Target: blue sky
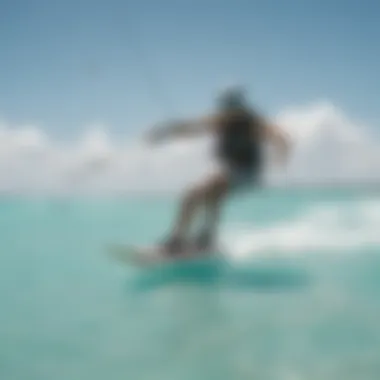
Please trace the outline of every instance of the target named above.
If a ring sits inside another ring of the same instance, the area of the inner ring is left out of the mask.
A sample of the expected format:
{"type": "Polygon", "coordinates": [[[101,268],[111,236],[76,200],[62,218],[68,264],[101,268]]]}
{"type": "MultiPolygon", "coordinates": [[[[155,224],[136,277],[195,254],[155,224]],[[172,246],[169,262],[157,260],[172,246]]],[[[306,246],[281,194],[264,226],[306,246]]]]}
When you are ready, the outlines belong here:
{"type": "Polygon", "coordinates": [[[287,106],[303,104],[324,99],[332,101],[353,117],[370,121],[380,119],[379,98],[380,68],[380,3],[376,0],[355,1],[351,0],[164,0],[64,0],[0,0],[0,117],[16,125],[23,123],[39,124],[50,133],[63,137],[75,136],[83,126],[96,122],[106,123],[113,133],[128,134],[168,116],[179,116],[202,112],[210,108],[215,91],[219,87],[234,81],[246,83],[254,99],[267,113],[273,113],[287,106]]]}

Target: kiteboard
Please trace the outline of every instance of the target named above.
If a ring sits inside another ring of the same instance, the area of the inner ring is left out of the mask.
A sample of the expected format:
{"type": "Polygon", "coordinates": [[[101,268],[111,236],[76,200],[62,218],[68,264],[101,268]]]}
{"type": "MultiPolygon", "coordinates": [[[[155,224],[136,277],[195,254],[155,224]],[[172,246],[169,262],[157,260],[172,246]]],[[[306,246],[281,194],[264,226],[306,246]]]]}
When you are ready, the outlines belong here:
{"type": "Polygon", "coordinates": [[[216,249],[205,250],[189,249],[183,252],[179,252],[178,254],[167,254],[161,247],[153,245],[149,246],[141,246],[129,244],[113,244],[108,249],[109,256],[120,263],[140,267],[148,267],[165,264],[184,262],[196,259],[207,258],[212,257],[216,249]]]}

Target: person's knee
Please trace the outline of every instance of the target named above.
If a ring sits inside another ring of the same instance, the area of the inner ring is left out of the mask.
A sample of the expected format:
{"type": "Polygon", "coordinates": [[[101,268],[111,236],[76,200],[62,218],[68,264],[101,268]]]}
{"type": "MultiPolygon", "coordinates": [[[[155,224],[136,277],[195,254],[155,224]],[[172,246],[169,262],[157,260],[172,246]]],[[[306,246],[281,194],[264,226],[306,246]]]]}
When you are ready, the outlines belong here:
{"type": "Polygon", "coordinates": [[[204,188],[200,186],[199,186],[190,190],[185,196],[184,201],[187,205],[192,206],[193,206],[202,201],[205,199],[205,195],[206,193],[204,188]]]}
{"type": "Polygon", "coordinates": [[[196,186],[188,192],[185,196],[184,201],[187,205],[192,206],[202,202],[211,202],[220,200],[226,193],[228,189],[228,181],[224,178],[215,178],[207,182],[200,185],[196,186]]]}
{"type": "Polygon", "coordinates": [[[208,201],[217,201],[221,199],[227,193],[228,185],[227,180],[223,178],[216,180],[212,183],[210,185],[205,193],[205,196],[208,201]]]}

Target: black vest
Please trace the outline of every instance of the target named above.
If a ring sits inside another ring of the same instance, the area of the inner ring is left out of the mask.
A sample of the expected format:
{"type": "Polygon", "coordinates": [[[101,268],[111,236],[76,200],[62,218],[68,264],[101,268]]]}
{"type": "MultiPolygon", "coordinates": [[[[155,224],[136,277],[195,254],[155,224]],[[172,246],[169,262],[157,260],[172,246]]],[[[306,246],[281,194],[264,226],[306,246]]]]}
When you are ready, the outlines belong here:
{"type": "Polygon", "coordinates": [[[222,117],[221,123],[218,129],[217,142],[217,153],[219,158],[227,164],[239,167],[257,167],[261,162],[261,125],[258,117],[253,113],[245,111],[238,111],[222,117]]]}

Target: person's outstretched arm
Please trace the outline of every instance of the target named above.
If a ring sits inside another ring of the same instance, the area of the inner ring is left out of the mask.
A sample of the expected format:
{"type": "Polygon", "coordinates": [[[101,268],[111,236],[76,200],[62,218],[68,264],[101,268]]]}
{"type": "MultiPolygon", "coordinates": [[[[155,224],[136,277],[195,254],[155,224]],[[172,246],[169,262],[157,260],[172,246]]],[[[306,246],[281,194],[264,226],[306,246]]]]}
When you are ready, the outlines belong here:
{"type": "Polygon", "coordinates": [[[190,137],[207,133],[212,131],[215,125],[216,117],[211,115],[209,116],[203,117],[196,119],[185,121],[179,121],[167,123],[152,129],[149,133],[148,131],[147,139],[151,142],[157,142],[174,138],[181,137],[190,137]]]}

